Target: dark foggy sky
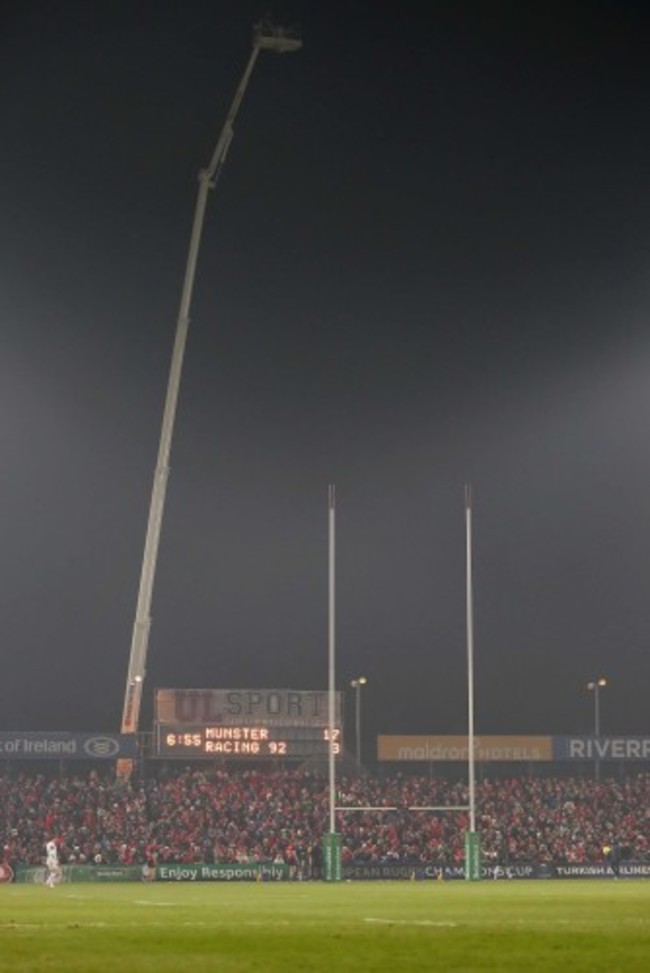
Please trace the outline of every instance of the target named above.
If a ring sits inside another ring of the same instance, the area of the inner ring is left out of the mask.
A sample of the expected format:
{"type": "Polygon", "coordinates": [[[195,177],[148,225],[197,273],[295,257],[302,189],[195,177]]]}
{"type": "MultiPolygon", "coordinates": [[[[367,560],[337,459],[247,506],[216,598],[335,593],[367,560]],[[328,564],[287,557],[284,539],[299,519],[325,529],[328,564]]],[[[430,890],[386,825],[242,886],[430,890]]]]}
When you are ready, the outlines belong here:
{"type": "MultiPolygon", "coordinates": [[[[337,664],[340,687],[363,673],[366,749],[375,733],[462,732],[466,726],[464,482],[474,484],[476,727],[479,733],[589,732],[594,706],[584,684],[598,674],[611,680],[601,699],[603,732],[650,733],[647,708],[650,613],[650,83],[646,19],[632,3],[507,4],[451,1],[378,10],[361,3],[277,4],[275,18],[303,25],[304,51],[280,58],[262,53],[244,102],[222,179],[209,202],[180,398],[156,585],[142,727],[149,728],[154,686],[325,688],[327,679],[327,485],[337,486],[337,664]]],[[[247,2],[26,3],[5,6],[0,43],[0,409],[2,729],[112,730],[119,727],[153,470],[199,169],[208,163],[250,49],[250,27],[266,9],[247,2]]]]}

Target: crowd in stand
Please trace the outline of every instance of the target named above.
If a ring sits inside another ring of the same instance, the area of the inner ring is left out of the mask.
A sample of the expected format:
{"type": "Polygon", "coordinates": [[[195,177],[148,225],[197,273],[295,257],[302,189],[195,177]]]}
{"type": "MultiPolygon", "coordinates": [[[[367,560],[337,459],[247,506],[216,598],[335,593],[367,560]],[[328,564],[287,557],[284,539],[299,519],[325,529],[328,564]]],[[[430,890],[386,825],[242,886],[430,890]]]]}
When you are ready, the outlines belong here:
{"type": "MultiPolygon", "coordinates": [[[[53,780],[40,776],[0,777],[0,836],[7,864],[42,864],[46,839],[56,836],[63,863],[225,863],[255,861],[284,862],[306,877],[317,870],[321,839],[329,829],[329,796],[327,780],[304,771],[196,770],[188,768],[172,776],[122,782],[96,774],[53,780]]],[[[650,774],[640,774],[620,781],[539,777],[483,780],[476,786],[476,827],[481,833],[484,858],[494,863],[599,861],[605,845],[616,842],[628,858],[650,859],[650,774]]],[[[467,807],[467,785],[439,778],[399,776],[390,778],[350,777],[337,781],[337,807],[367,809],[337,811],[337,829],[342,835],[344,863],[406,862],[457,863],[464,859],[464,835],[469,825],[467,810],[431,810],[440,806],[467,807]]]]}

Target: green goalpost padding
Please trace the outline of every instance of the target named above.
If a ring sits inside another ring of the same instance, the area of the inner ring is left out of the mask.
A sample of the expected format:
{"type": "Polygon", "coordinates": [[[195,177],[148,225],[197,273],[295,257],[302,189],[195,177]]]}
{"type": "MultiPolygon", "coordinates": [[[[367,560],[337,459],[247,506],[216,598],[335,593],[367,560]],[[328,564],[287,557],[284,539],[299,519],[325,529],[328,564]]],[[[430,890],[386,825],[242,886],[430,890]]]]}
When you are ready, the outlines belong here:
{"type": "Polygon", "coordinates": [[[324,836],[322,846],[323,854],[322,858],[323,862],[323,867],[322,876],[324,881],[333,882],[340,882],[342,878],[341,849],[341,833],[331,832],[324,836]]]}
{"type": "Polygon", "coordinates": [[[481,837],[479,832],[473,831],[467,831],[465,834],[465,880],[474,881],[480,880],[481,876],[481,837]]]}

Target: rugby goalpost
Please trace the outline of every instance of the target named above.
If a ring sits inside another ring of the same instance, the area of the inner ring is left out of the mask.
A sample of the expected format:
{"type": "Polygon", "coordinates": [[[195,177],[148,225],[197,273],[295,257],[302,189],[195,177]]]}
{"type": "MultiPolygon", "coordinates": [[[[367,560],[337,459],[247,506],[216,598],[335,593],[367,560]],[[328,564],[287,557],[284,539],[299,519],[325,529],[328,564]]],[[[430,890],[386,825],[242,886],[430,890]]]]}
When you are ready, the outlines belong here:
{"type": "Polygon", "coordinates": [[[472,494],[470,485],[465,486],[466,558],[466,603],[468,734],[468,805],[413,805],[406,807],[376,805],[336,805],[335,755],[333,746],[335,723],[335,516],[336,498],[334,485],[330,485],[328,491],[328,712],[330,746],[328,756],[329,786],[329,830],[323,839],[323,877],[325,881],[342,881],[341,834],[336,831],[336,813],[383,813],[401,810],[412,812],[469,812],[469,828],[465,834],[465,880],[478,881],[481,877],[481,845],[480,834],[476,829],[475,758],[474,736],[473,612],[472,561],[472,494]]]}

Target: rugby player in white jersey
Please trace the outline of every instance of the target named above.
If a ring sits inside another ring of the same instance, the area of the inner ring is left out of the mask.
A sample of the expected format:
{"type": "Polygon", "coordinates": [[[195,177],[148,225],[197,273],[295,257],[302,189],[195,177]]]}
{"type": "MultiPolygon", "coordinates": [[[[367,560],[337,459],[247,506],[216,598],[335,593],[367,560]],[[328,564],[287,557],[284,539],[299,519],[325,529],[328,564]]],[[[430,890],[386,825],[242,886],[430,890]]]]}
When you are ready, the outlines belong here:
{"type": "Polygon", "coordinates": [[[47,871],[46,884],[48,887],[53,888],[61,880],[62,872],[58,854],[58,847],[55,839],[50,839],[46,844],[46,867],[47,871]]]}

